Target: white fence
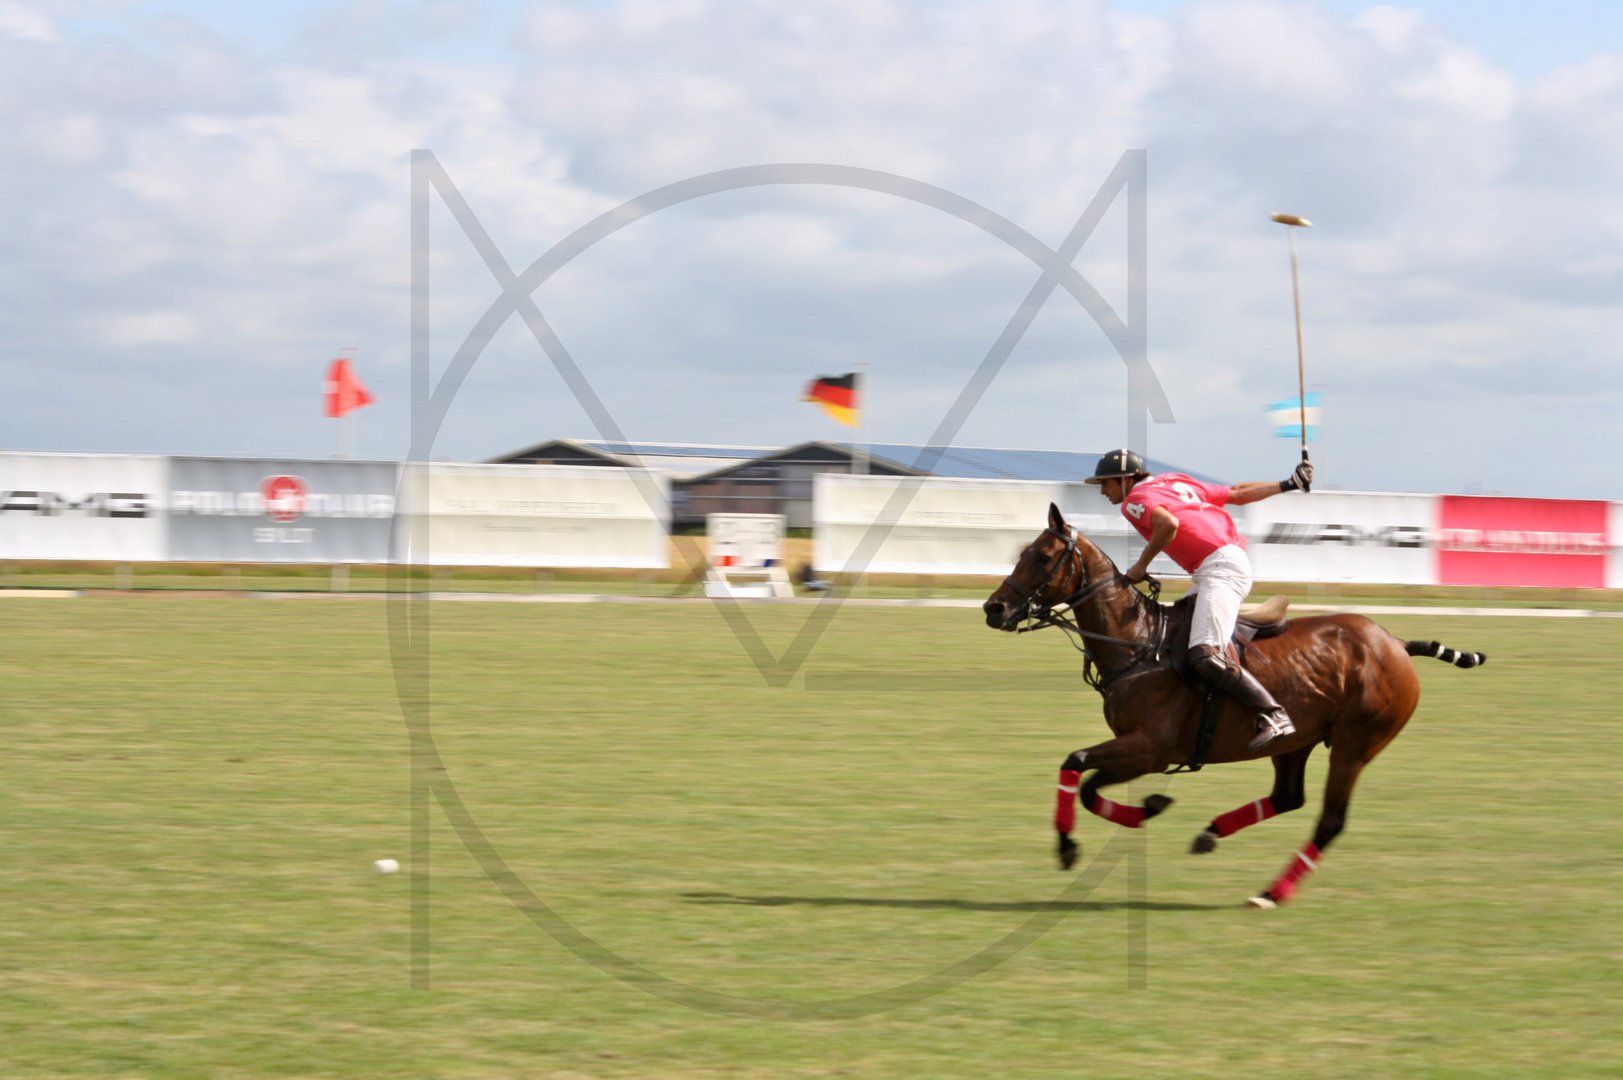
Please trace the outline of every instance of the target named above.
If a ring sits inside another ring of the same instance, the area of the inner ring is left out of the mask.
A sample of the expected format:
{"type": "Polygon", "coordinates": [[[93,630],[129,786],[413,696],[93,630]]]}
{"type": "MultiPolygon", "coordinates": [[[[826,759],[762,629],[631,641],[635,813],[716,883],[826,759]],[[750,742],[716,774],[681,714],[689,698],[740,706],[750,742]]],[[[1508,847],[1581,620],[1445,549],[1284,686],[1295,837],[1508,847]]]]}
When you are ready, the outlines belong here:
{"type": "MultiPolygon", "coordinates": [[[[1050,502],[1058,503],[1064,511],[1082,514],[1089,494],[1107,509],[1109,504],[1081,483],[849,475],[825,473],[814,478],[814,568],[823,572],[977,575],[1006,574],[1021,549],[1043,528],[1050,502]]],[[[1126,522],[1118,530],[1125,544],[1126,522]]]]}
{"type": "MultiPolygon", "coordinates": [[[[0,452],[0,558],[117,561],[275,562],[660,568],[669,566],[670,478],[662,473],[604,467],[441,464],[0,452]]],[[[1357,583],[1623,588],[1623,502],[1350,492],[1281,495],[1234,510],[1259,580],[1357,583]]],[[[1002,575],[1044,526],[1051,500],[1121,566],[1135,557],[1143,542],[1096,488],[1081,484],[818,474],[814,490],[814,566],[818,571],[944,575],[1002,575]]],[[[1163,556],[1151,570],[1173,572],[1163,556]]]]}
{"type": "Polygon", "coordinates": [[[139,562],[168,559],[168,519],[162,508],[167,498],[167,458],[119,455],[0,453],[0,558],[19,559],[37,558],[139,562]]]}
{"type": "Polygon", "coordinates": [[[393,463],[175,457],[167,459],[166,500],[160,505],[168,523],[167,558],[180,561],[213,562],[377,563],[390,561],[392,523],[395,513],[398,468],[393,463]]]}
{"type": "Polygon", "coordinates": [[[0,453],[0,559],[262,563],[277,562],[655,568],[669,566],[670,481],[664,475],[620,468],[525,465],[502,466],[111,455],[0,453]]]}
{"type": "MultiPolygon", "coordinates": [[[[889,573],[931,575],[1000,575],[1008,573],[1022,548],[1046,527],[1049,503],[1057,504],[1069,522],[1084,532],[1120,565],[1126,566],[1140,549],[1136,532],[1096,487],[1077,481],[1027,481],[820,474],[814,492],[814,568],[828,573],[889,573]]],[[[1151,564],[1153,573],[1176,573],[1177,567],[1163,556],[1151,564]]]]}
{"type": "Polygon", "coordinates": [[[1437,512],[1436,497],[1423,495],[1332,492],[1281,495],[1233,511],[1248,542],[1248,553],[1257,579],[1271,581],[1321,581],[1402,584],[1437,584],[1437,556],[1434,542],[1437,512]]]}
{"type": "MultiPolygon", "coordinates": [[[[1583,587],[1623,587],[1623,503],[1355,492],[1288,493],[1232,510],[1259,580],[1399,584],[1583,587]]],[[[1134,558],[1144,542],[1096,488],[1082,484],[872,477],[825,474],[816,478],[814,566],[824,572],[999,575],[1009,572],[1021,548],[1043,530],[1050,500],[1122,567],[1134,558]]],[[[1177,573],[1163,555],[1152,566],[1152,573],[1177,573]]]]}
{"type": "Polygon", "coordinates": [[[670,490],[668,476],[647,471],[593,466],[530,466],[439,464],[409,466],[405,469],[400,533],[406,545],[396,557],[419,564],[605,568],[662,568],[669,565],[670,490]]]}

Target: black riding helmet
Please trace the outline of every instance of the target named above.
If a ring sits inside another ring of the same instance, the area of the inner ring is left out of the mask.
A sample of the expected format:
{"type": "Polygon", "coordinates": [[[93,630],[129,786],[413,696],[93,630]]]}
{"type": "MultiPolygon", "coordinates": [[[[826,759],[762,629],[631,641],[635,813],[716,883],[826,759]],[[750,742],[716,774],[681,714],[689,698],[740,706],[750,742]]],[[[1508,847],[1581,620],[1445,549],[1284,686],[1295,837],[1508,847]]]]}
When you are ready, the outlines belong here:
{"type": "Polygon", "coordinates": [[[1085,480],[1087,484],[1100,485],[1106,479],[1120,477],[1132,477],[1136,480],[1151,475],[1145,466],[1143,459],[1136,453],[1126,449],[1110,451],[1099,459],[1092,477],[1085,480]]]}

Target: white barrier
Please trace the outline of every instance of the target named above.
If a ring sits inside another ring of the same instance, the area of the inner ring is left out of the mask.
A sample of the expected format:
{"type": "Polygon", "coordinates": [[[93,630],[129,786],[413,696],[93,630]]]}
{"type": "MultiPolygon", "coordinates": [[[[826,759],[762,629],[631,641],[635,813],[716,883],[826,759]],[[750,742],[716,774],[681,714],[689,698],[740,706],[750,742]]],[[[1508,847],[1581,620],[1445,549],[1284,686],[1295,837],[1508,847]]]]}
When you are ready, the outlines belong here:
{"type": "Polygon", "coordinates": [[[170,459],[166,507],[168,518],[168,558],[184,562],[374,564],[390,562],[392,524],[395,514],[398,465],[390,462],[327,461],[177,457],[170,459]]]}
{"type": "MultiPolygon", "coordinates": [[[[0,452],[0,559],[337,563],[393,561],[441,565],[662,568],[669,565],[670,480],[665,474],[605,467],[421,464],[0,452]]],[[[1328,491],[1280,496],[1231,510],[1244,532],[1259,580],[1623,588],[1623,503],[1328,491]]],[[[1094,487],[1074,482],[1007,481],[818,474],[814,488],[814,566],[817,571],[992,576],[1007,573],[1020,549],[1044,528],[1050,501],[1122,567],[1142,549],[1142,540],[1094,487]]],[[[712,536],[712,552],[731,552],[741,564],[766,558],[737,546],[745,540],[718,523],[712,536]]],[[[1163,555],[1151,572],[1177,575],[1163,555]]]]}
{"type": "Polygon", "coordinates": [[[661,472],[590,466],[433,464],[407,466],[402,486],[401,527],[397,529],[397,560],[420,565],[514,566],[605,568],[663,568],[669,565],[670,480],[661,472]]]}
{"type": "Polygon", "coordinates": [[[1608,524],[1609,546],[1606,576],[1607,588],[1623,589],[1623,503],[1614,502],[1609,506],[1608,524]]]}
{"type": "Polygon", "coordinates": [[[166,560],[168,555],[166,504],[168,468],[166,458],[127,455],[0,453],[0,558],[86,560],[130,562],[166,560]]]}
{"type": "Polygon", "coordinates": [[[1067,485],[1062,483],[851,475],[824,473],[814,477],[814,568],[828,573],[1001,574],[1009,571],[1020,549],[1042,530],[1050,501],[1065,502],[1067,485]]]}
{"type": "Polygon", "coordinates": [[[1287,582],[1309,581],[1402,584],[1432,584],[1437,580],[1437,559],[1433,542],[1437,520],[1437,497],[1428,495],[1340,492],[1281,495],[1231,510],[1248,542],[1248,554],[1257,580],[1287,582]]]}
{"type": "MultiPolygon", "coordinates": [[[[1279,496],[1229,510],[1246,540],[1255,576],[1264,581],[1584,587],[1623,587],[1623,503],[1324,491],[1279,496]],[[1468,549],[1460,539],[1467,535],[1486,539],[1468,549]]],[[[1048,501],[1056,501],[1069,519],[1123,568],[1143,549],[1143,540],[1094,487],[1073,483],[862,477],[819,475],[815,491],[815,567],[821,571],[991,576],[1007,572],[1020,548],[1044,528],[1048,501]]],[[[1153,574],[1175,577],[1182,573],[1162,555],[1150,567],[1153,574]]]]}
{"type": "Polygon", "coordinates": [[[965,574],[1006,574],[1021,548],[1041,529],[1049,502],[1062,500],[1065,484],[1054,483],[858,476],[822,473],[814,480],[814,569],[837,573],[965,574]]]}
{"type": "Polygon", "coordinates": [[[663,474],[604,467],[432,464],[403,468],[399,463],[0,452],[0,559],[60,559],[126,562],[145,561],[357,563],[409,562],[454,565],[662,568],[669,565],[669,479],[663,474]]]}
{"type": "MultiPolygon", "coordinates": [[[[1142,550],[1143,540],[1097,487],[1078,481],[1036,481],[868,476],[818,474],[814,489],[814,568],[823,572],[996,576],[1010,572],[1020,551],[1047,527],[1049,503],[1057,504],[1069,523],[1081,530],[1120,566],[1126,566],[1142,550]]],[[[1152,574],[1175,575],[1181,571],[1163,555],[1150,564],[1152,574]]]]}

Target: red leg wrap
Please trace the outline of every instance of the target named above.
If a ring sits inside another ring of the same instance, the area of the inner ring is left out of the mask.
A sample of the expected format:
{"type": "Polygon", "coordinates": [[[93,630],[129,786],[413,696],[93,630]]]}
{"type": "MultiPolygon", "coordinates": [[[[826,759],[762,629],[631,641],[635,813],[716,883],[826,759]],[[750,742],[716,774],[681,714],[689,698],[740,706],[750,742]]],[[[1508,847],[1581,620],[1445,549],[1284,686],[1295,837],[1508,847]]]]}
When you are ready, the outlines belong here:
{"type": "Polygon", "coordinates": [[[1212,822],[1210,828],[1219,837],[1226,837],[1245,828],[1273,817],[1277,813],[1270,798],[1266,797],[1218,816],[1212,822]]]}
{"type": "Polygon", "coordinates": [[[1056,830],[1061,833],[1068,834],[1075,828],[1077,794],[1081,776],[1079,771],[1061,770],[1059,777],[1059,785],[1056,795],[1056,803],[1054,821],[1056,830]]]}
{"type": "Polygon", "coordinates": [[[1140,827],[1145,819],[1145,812],[1141,806],[1126,806],[1095,794],[1086,807],[1091,813],[1119,825],[1132,828],[1140,827]]]}
{"type": "Polygon", "coordinates": [[[1294,893],[1302,880],[1315,869],[1322,856],[1320,849],[1310,841],[1295,856],[1278,879],[1267,891],[1277,903],[1283,903],[1294,893]]]}

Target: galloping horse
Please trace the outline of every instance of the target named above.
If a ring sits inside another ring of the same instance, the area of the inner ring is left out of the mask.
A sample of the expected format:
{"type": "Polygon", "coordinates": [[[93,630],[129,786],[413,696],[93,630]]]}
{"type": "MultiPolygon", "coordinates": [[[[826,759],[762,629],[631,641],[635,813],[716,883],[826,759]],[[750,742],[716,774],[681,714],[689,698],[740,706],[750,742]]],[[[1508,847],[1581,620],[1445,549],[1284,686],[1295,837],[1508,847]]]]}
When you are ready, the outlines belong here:
{"type": "Polygon", "coordinates": [[[1401,731],[1418,705],[1420,686],[1410,656],[1428,655],[1468,669],[1486,661],[1480,653],[1458,653],[1435,642],[1403,642],[1364,616],[1341,614],[1298,618],[1266,628],[1244,647],[1244,663],[1290,713],[1296,730],[1255,753],[1246,750],[1255,719],[1225,700],[1214,731],[1201,732],[1202,703],[1206,693],[1173,665],[1184,652],[1174,611],[1135,588],[1098,547],[1066,523],[1057,507],[1050,504],[1049,527],[1022,551],[1015,568],[982,606],[989,627],[1007,632],[1058,624],[1083,639],[1087,679],[1103,696],[1105,719],[1115,738],[1072,753],[1061,767],[1055,822],[1061,868],[1073,866],[1081,849],[1071,837],[1078,798],[1088,811],[1122,826],[1139,827],[1172,804],[1165,795],[1150,795],[1141,806],[1120,805],[1100,795],[1098,789],[1171,769],[1269,756],[1274,761],[1275,783],[1269,796],[1217,816],[1193,841],[1191,853],[1211,853],[1219,839],[1304,804],[1304,773],[1309,756],[1320,741],[1330,746],[1330,763],[1323,805],[1313,836],[1268,889],[1248,901],[1252,907],[1272,908],[1289,898],[1343,828],[1352,789],[1362,769],[1401,731]],[[1069,619],[1054,610],[1060,604],[1069,609],[1069,619]]]}

